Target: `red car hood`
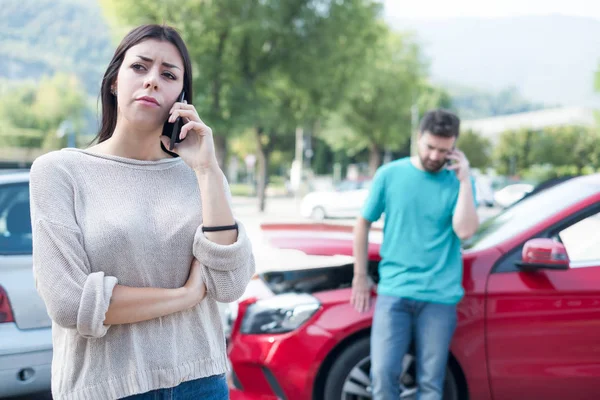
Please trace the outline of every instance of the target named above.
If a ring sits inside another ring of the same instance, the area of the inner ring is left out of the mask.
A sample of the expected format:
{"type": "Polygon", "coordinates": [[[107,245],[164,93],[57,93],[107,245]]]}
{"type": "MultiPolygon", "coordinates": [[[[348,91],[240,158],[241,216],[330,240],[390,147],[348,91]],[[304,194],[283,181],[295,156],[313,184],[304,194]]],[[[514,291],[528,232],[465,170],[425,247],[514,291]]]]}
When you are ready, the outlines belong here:
{"type": "MultiPolygon", "coordinates": [[[[308,255],[323,256],[335,256],[340,255],[353,256],[353,227],[348,225],[316,224],[310,224],[265,224],[261,225],[264,237],[272,247],[284,249],[293,249],[301,251],[308,255]]],[[[312,293],[351,287],[353,275],[353,263],[351,259],[340,264],[332,262],[331,266],[301,268],[292,270],[274,270],[258,274],[260,278],[274,294],[296,291],[307,293],[312,293]]],[[[369,252],[369,273],[374,281],[378,281],[377,265],[380,259],[379,250],[382,234],[381,229],[374,229],[370,235],[369,252]]]]}
{"type": "MultiPolygon", "coordinates": [[[[264,237],[272,246],[283,249],[296,249],[310,255],[332,256],[335,255],[353,255],[353,226],[349,225],[316,223],[279,224],[273,223],[261,225],[264,237]]],[[[381,228],[373,227],[370,233],[368,251],[368,259],[372,261],[380,261],[379,250],[383,235],[381,228]]]]}

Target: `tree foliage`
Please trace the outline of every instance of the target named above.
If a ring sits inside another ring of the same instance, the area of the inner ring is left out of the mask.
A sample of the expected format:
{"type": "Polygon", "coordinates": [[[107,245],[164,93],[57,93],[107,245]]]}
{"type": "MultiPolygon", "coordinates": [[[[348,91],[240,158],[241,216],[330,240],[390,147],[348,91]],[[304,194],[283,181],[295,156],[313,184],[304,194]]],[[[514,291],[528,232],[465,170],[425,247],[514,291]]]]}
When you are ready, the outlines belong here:
{"type": "Polygon", "coordinates": [[[44,147],[50,149],[58,148],[65,139],[57,138],[56,131],[63,121],[69,120],[75,130],[81,131],[84,113],[87,109],[85,92],[83,86],[75,76],[63,74],[59,74],[51,78],[43,78],[39,84],[31,84],[18,87],[4,94],[0,99],[0,145],[8,147],[20,147],[35,148],[44,147]]]}
{"type": "Polygon", "coordinates": [[[261,0],[225,0],[217,2],[206,0],[167,0],[160,2],[148,0],[100,0],[110,18],[122,26],[132,26],[144,23],[167,23],[175,26],[182,34],[189,48],[195,70],[194,83],[196,96],[193,100],[200,114],[213,128],[217,137],[221,137],[221,149],[226,145],[223,137],[233,131],[254,129],[258,156],[260,209],[264,209],[264,191],[266,187],[269,157],[275,148],[292,144],[297,127],[314,126],[321,117],[336,107],[343,99],[347,87],[365,63],[366,50],[371,40],[375,40],[379,3],[373,0],[261,0]]]}
{"type": "Polygon", "coordinates": [[[464,152],[472,168],[484,169],[491,166],[492,146],[491,142],[488,138],[483,137],[472,131],[468,130],[460,134],[457,144],[457,148],[464,152]]]}
{"type": "Polygon", "coordinates": [[[495,150],[495,159],[497,163],[497,169],[500,174],[518,174],[534,166],[547,165],[562,168],[571,168],[574,173],[580,174],[587,167],[594,169],[600,168],[600,152],[597,145],[600,136],[596,127],[574,126],[564,126],[549,128],[538,131],[529,130],[509,131],[503,133],[495,150]]]}
{"type": "Polygon", "coordinates": [[[385,149],[393,151],[406,147],[410,143],[411,129],[411,107],[417,103],[426,84],[426,67],[417,43],[411,36],[397,34],[386,30],[368,50],[365,70],[354,82],[346,102],[342,107],[339,115],[334,115],[329,121],[328,127],[323,138],[335,148],[348,147],[355,153],[365,149],[369,149],[369,168],[371,175],[381,163],[381,154],[385,149]]]}

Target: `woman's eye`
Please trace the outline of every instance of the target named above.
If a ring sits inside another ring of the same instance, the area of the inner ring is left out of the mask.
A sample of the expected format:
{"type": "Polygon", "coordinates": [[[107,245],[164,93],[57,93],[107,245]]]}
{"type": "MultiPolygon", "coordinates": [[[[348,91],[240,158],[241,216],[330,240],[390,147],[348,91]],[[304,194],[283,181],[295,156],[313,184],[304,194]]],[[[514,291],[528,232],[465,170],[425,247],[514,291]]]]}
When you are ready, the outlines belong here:
{"type": "Polygon", "coordinates": [[[175,80],[176,78],[173,74],[169,72],[165,72],[164,75],[166,76],[170,79],[175,80]]]}
{"type": "Polygon", "coordinates": [[[139,64],[133,64],[132,67],[135,71],[136,70],[140,71],[145,69],[145,67],[143,65],[139,64]]]}

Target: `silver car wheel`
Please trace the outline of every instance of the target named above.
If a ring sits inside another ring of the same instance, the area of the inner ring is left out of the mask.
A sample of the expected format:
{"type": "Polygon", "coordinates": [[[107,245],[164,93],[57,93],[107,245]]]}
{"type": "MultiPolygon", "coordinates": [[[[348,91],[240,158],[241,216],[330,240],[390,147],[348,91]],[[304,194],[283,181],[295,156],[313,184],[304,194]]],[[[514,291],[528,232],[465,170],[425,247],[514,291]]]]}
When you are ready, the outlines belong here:
{"type": "MultiPolygon", "coordinates": [[[[341,400],[360,400],[373,398],[370,375],[370,357],[365,357],[354,366],[344,381],[341,400]]],[[[403,360],[403,367],[400,381],[400,386],[401,392],[400,399],[408,400],[412,400],[416,398],[416,378],[409,373],[410,367],[414,364],[415,360],[414,355],[406,355],[403,360]]]]}

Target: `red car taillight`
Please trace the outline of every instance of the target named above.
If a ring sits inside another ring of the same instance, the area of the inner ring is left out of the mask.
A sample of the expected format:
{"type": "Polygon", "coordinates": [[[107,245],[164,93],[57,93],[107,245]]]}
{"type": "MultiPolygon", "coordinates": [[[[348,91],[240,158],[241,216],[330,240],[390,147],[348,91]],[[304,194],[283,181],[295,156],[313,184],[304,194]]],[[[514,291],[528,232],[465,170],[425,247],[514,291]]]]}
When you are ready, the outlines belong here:
{"type": "Polygon", "coordinates": [[[14,322],[14,319],[9,300],[6,292],[3,287],[0,286],[0,323],[14,322]]]}

